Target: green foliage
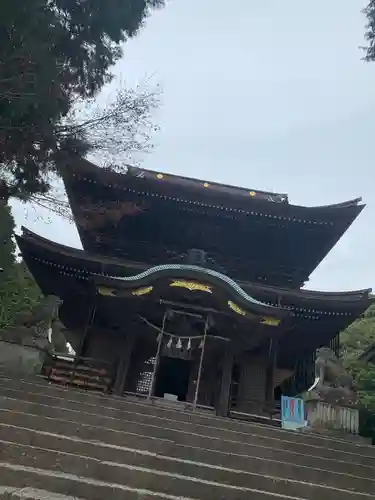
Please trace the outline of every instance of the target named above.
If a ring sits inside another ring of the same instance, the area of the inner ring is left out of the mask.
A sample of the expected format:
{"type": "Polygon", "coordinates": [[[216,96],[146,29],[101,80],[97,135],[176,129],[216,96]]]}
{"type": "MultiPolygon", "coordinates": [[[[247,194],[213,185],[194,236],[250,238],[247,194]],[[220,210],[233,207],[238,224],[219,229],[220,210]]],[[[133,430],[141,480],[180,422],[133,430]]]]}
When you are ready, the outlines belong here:
{"type": "Polygon", "coordinates": [[[343,332],[342,332],[340,337],[341,345],[341,354],[344,359],[349,361],[358,357],[366,348],[375,343],[375,306],[371,306],[365,313],[365,314],[351,325],[343,332]]]}
{"type": "Polygon", "coordinates": [[[375,411],[375,366],[371,363],[359,361],[358,356],[366,349],[370,346],[375,343],[375,306],[371,306],[362,317],[347,328],[341,335],[341,354],[344,365],[354,378],[361,404],[372,411],[375,411]]]}
{"type": "Polygon", "coordinates": [[[50,186],[50,173],[56,173],[55,154],[63,149],[84,154],[90,149],[90,142],[82,132],[82,126],[77,128],[71,123],[64,122],[80,99],[91,99],[111,79],[110,68],[121,56],[121,43],[135,34],[142,25],[151,8],[163,5],[163,0],[29,0],[25,1],[1,0],[0,5],[0,55],[1,65],[0,88],[0,199],[15,196],[25,199],[34,194],[47,192],[50,186]]]}
{"type": "MultiPolygon", "coordinates": [[[[42,298],[42,294],[36,284],[23,261],[17,261],[15,255],[15,245],[13,240],[14,220],[12,215],[8,206],[4,205],[0,205],[0,236],[1,240],[0,249],[0,263],[2,270],[0,273],[0,339],[5,330],[11,326],[16,326],[17,320],[22,314],[36,310],[36,306],[40,307],[42,298]]],[[[52,344],[54,349],[58,352],[68,352],[65,338],[60,329],[54,328],[52,336],[52,344]]]]}
{"type": "Polygon", "coordinates": [[[365,37],[368,44],[365,48],[366,53],[365,60],[371,62],[375,60],[375,0],[371,0],[367,6],[364,10],[367,19],[366,32],[365,37]]]}
{"type": "Polygon", "coordinates": [[[367,408],[375,412],[375,367],[372,363],[368,363],[357,361],[352,361],[349,365],[350,370],[355,380],[358,392],[359,399],[362,405],[367,408]]]}
{"type": "Polygon", "coordinates": [[[10,271],[12,264],[14,260],[14,253],[15,247],[14,240],[12,239],[14,228],[14,221],[8,206],[4,205],[0,203],[0,267],[2,270],[0,273],[0,287],[3,280],[7,279],[8,273],[10,271]]]}
{"type": "Polygon", "coordinates": [[[16,313],[22,310],[30,310],[39,300],[41,295],[38,288],[23,262],[17,262],[14,255],[15,245],[12,236],[14,225],[14,221],[10,211],[9,207],[0,205],[0,232],[2,244],[0,246],[0,266],[3,270],[0,274],[0,337],[1,335],[1,330],[11,325],[16,313]]]}

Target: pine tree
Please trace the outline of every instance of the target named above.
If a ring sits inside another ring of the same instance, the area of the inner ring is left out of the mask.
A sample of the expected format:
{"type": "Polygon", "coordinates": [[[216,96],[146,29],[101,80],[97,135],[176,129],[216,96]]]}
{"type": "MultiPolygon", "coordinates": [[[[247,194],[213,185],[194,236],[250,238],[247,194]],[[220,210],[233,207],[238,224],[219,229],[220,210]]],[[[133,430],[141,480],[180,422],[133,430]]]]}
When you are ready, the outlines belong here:
{"type": "Polygon", "coordinates": [[[366,26],[367,30],[365,36],[366,40],[368,43],[367,47],[364,48],[366,53],[365,54],[365,60],[369,62],[375,61],[375,0],[370,0],[367,6],[364,10],[367,20],[367,24],[366,26]]]}
{"type": "MultiPolygon", "coordinates": [[[[55,162],[55,154],[65,150],[83,155],[93,146],[82,131],[82,126],[76,128],[70,119],[77,104],[82,106],[95,97],[105,84],[111,80],[110,69],[121,56],[123,41],[135,35],[142,26],[151,9],[162,5],[164,0],[24,0],[20,1],[2,0],[0,4],[0,56],[1,64],[0,87],[0,199],[8,200],[13,195],[25,200],[34,194],[47,192],[50,188],[50,174],[58,173],[55,162]]],[[[123,129],[127,126],[125,113],[123,129]]]]}
{"type": "Polygon", "coordinates": [[[22,310],[28,310],[40,300],[40,292],[35,282],[31,276],[27,268],[23,262],[17,262],[15,252],[16,247],[13,238],[14,225],[14,220],[9,207],[6,205],[0,205],[0,266],[2,270],[0,273],[0,337],[1,335],[1,330],[11,325],[14,317],[16,313],[22,310]]]}

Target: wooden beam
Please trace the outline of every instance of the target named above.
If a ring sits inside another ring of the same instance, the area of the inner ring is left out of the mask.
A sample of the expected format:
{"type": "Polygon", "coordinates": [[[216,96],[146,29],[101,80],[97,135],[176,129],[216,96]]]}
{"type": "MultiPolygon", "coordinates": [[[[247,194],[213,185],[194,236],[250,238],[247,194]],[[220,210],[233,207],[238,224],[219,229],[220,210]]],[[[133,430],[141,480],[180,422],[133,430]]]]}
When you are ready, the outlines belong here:
{"type": "Polygon", "coordinates": [[[174,308],[186,309],[204,314],[210,313],[228,317],[233,317],[233,313],[217,310],[218,309],[204,307],[181,302],[172,301],[163,299],[159,299],[159,303],[174,308]]]}

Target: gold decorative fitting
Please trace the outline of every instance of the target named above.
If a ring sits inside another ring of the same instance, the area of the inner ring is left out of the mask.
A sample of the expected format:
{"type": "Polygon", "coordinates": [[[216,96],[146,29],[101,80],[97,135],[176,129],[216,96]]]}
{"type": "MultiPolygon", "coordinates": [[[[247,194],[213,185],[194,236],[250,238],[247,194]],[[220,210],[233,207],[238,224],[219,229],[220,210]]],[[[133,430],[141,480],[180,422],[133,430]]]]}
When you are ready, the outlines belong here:
{"type": "Polygon", "coordinates": [[[280,320],[275,318],[269,317],[263,317],[261,320],[261,324],[262,324],[270,326],[277,326],[280,324],[280,320]]]}
{"type": "Polygon", "coordinates": [[[161,180],[164,178],[164,175],[160,173],[158,175],[157,173],[157,177],[160,181],[161,180]]]}
{"type": "Polygon", "coordinates": [[[206,182],[202,185],[206,188],[210,187],[208,186],[210,185],[206,182]]]}
{"type": "Polygon", "coordinates": [[[193,282],[181,280],[176,280],[176,281],[171,282],[170,287],[176,287],[188,289],[190,291],[200,291],[212,294],[212,288],[208,286],[197,282],[193,282]]]}
{"type": "Polygon", "coordinates": [[[132,295],[137,296],[141,296],[150,293],[153,289],[153,287],[151,286],[147,287],[143,287],[136,290],[132,291],[132,295]]]}
{"type": "Polygon", "coordinates": [[[246,311],[245,311],[238,306],[238,305],[231,301],[228,301],[228,305],[230,308],[231,309],[238,314],[243,315],[241,316],[246,316],[246,311]]]}
{"type": "Polygon", "coordinates": [[[116,296],[115,290],[114,289],[106,288],[108,287],[99,286],[98,289],[98,293],[103,296],[116,296]]]}
{"type": "Polygon", "coordinates": [[[253,197],[257,195],[256,194],[254,191],[250,191],[249,194],[252,198],[253,197]]]}

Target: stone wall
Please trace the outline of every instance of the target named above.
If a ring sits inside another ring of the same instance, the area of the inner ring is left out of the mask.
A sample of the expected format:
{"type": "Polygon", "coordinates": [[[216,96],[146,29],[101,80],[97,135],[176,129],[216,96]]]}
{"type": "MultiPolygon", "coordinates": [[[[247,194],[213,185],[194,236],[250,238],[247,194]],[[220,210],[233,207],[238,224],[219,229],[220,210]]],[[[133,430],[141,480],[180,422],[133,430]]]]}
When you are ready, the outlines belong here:
{"type": "Polygon", "coordinates": [[[325,430],[325,429],[338,431],[355,435],[359,435],[359,410],[354,407],[346,407],[334,405],[319,401],[309,401],[305,403],[308,426],[314,429],[325,430]]]}
{"type": "Polygon", "coordinates": [[[10,373],[33,374],[39,371],[41,366],[41,361],[40,354],[37,350],[30,348],[9,343],[0,341],[0,369],[6,373],[10,373]]]}

